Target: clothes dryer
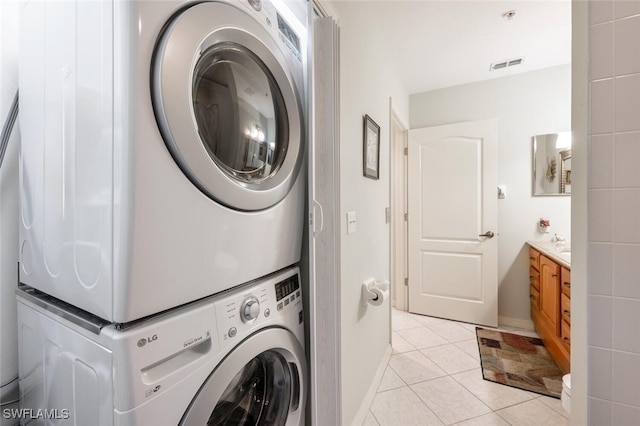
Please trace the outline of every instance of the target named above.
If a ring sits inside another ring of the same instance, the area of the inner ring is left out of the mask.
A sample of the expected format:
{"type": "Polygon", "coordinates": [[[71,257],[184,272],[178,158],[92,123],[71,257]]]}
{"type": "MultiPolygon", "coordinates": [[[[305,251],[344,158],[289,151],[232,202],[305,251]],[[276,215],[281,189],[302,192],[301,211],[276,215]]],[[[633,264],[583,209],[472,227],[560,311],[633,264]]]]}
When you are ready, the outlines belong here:
{"type": "Polygon", "coordinates": [[[20,282],[111,322],[125,323],[206,297],[277,271],[300,261],[305,195],[304,151],[305,147],[305,27],[290,10],[265,0],[173,1],[104,1],[25,2],[21,16],[20,96],[22,143],[20,174],[21,210],[20,282]]]}
{"type": "Polygon", "coordinates": [[[83,317],[32,289],[18,290],[19,337],[21,357],[20,381],[24,421],[55,416],[71,424],[107,426],[174,425],[304,425],[308,380],[304,346],[303,309],[299,271],[293,267],[264,279],[132,325],[124,330],[83,317]]]}

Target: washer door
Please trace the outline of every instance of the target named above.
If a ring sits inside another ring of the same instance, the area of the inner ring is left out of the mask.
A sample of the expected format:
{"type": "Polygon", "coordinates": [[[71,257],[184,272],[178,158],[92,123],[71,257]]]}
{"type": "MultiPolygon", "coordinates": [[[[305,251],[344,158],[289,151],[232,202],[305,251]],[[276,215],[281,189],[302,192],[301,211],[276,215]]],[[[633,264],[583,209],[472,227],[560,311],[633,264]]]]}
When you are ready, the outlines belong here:
{"type": "Polygon", "coordinates": [[[304,425],[305,380],[306,374],[304,351],[292,334],[286,330],[278,328],[271,328],[256,333],[238,345],[216,368],[203,384],[181,420],[180,425],[246,425],[250,426],[257,425],[273,426],[284,425],[304,425]]]}
{"type": "Polygon", "coordinates": [[[153,60],[152,88],[154,108],[161,133],[172,155],[182,170],[195,185],[209,197],[231,208],[247,211],[266,209],[284,198],[293,185],[299,170],[303,154],[302,109],[294,80],[278,44],[264,27],[243,11],[224,3],[206,2],[192,6],[174,17],[159,39],[153,60]]]}

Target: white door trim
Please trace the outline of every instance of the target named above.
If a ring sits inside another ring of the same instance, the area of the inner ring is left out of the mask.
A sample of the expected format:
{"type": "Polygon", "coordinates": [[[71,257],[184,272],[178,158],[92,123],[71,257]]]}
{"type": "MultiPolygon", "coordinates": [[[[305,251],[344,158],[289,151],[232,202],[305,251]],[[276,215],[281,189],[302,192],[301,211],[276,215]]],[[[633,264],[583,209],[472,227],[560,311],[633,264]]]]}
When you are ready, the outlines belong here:
{"type": "Polygon", "coordinates": [[[402,121],[394,110],[391,98],[390,101],[391,144],[390,155],[390,188],[391,210],[391,226],[390,251],[391,255],[390,264],[392,291],[392,304],[396,309],[406,311],[408,307],[408,297],[404,279],[408,277],[407,270],[407,248],[405,215],[407,211],[407,204],[406,193],[407,189],[406,170],[406,155],[408,127],[402,121]]]}

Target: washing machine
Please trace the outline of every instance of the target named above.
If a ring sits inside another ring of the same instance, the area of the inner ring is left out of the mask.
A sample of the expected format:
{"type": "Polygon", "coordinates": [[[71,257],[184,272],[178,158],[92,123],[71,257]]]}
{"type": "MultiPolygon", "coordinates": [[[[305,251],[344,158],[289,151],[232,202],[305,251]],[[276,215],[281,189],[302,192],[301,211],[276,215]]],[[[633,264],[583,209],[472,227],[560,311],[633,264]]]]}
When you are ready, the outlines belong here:
{"type": "Polygon", "coordinates": [[[21,408],[24,422],[45,423],[52,420],[65,424],[90,425],[303,425],[308,385],[304,346],[303,306],[299,271],[295,268],[285,270],[264,279],[132,325],[120,330],[112,324],[106,325],[59,303],[34,289],[22,287],[18,292],[21,408]]]}
{"type": "Polygon", "coordinates": [[[22,141],[20,160],[20,282],[108,321],[124,324],[238,286],[300,261],[305,199],[305,87],[306,30],[299,14],[271,0],[187,1],[101,1],[25,1],[21,7],[20,106],[22,141]]]}

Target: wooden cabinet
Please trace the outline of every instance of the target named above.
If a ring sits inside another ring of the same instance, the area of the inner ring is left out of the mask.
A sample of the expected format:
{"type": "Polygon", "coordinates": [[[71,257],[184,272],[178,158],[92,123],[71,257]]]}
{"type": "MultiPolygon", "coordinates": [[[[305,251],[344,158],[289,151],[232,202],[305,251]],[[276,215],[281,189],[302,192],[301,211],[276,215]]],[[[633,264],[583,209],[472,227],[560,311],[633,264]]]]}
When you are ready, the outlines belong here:
{"type": "Polygon", "coordinates": [[[530,249],[529,253],[530,255],[530,274],[529,278],[530,288],[530,295],[532,318],[537,315],[540,309],[540,274],[538,270],[539,266],[539,261],[540,253],[533,249],[530,249]]]}
{"type": "Polygon", "coordinates": [[[530,248],[530,284],[531,316],[537,331],[542,338],[547,348],[558,364],[561,370],[566,373],[570,371],[570,319],[571,315],[570,294],[571,281],[570,270],[561,265],[533,248],[530,248]]]}
{"type": "Polygon", "coordinates": [[[560,325],[559,319],[560,309],[560,266],[545,256],[541,255],[540,258],[540,318],[547,323],[547,327],[557,333],[560,325]]]}

